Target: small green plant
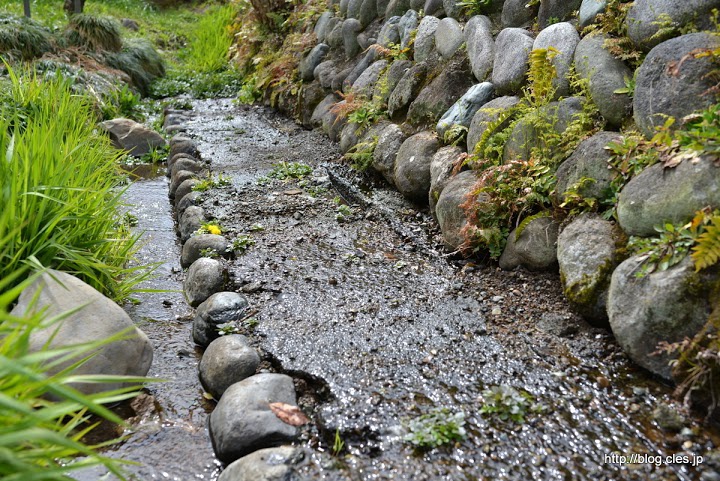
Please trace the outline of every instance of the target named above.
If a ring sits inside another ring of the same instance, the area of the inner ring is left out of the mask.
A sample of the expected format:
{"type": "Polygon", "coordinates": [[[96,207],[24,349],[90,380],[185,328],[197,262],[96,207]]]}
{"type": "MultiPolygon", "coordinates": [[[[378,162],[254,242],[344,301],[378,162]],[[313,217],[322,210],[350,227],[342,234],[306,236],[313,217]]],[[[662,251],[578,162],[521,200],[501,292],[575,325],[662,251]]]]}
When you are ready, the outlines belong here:
{"type": "Polygon", "coordinates": [[[151,148],[149,152],[141,156],[139,160],[145,163],[153,163],[153,164],[162,162],[166,159],[169,152],[169,145],[159,147],[151,148]]]}
{"type": "Polygon", "coordinates": [[[338,204],[336,211],[335,218],[338,222],[342,222],[352,215],[353,212],[351,207],[346,204],[338,204]]]}
{"type": "Polygon", "coordinates": [[[231,181],[229,177],[222,174],[215,176],[208,174],[208,176],[191,187],[193,191],[205,192],[207,190],[231,185],[231,181]]]}
{"type": "Polygon", "coordinates": [[[392,61],[397,60],[408,60],[411,49],[409,46],[404,48],[399,44],[393,43],[389,43],[387,47],[384,47],[378,44],[373,45],[372,47],[377,53],[385,58],[392,59],[392,61]]]}
{"type": "Polygon", "coordinates": [[[624,79],[625,87],[614,90],[613,94],[621,94],[628,95],[631,99],[634,95],[638,70],[636,70],[632,77],[625,77],[624,79]]]}
{"type": "Polygon", "coordinates": [[[241,235],[233,240],[232,247],[233,251],[241,254],[245,253],[245,252],[256,243],[250,236],[245,235],[241,235]]]}
{"type": "Polygon", "coordinates": [[[458,146],[457,145],[465,143],[467,136],[468,132],[468,128],[462,125],[458,124],[454,124],[450,128],[446,130],[443,136],[443,143],[446,145],[458,146]]]}
{"type": "Polygon", "coordinates": [[[715,211],[713,215],[708,217],[704,230],[697,238],[697,243],[693,248],[692,257],[697,271],[708,268],[720,262],[720,211],[715,211]]]}
{"type": "Polygon", "coordinates": [[[200,249],[200,255],[201,257],[212,258],[218,258],[220,257],[220,253],[215,249],[211,248],[200,249]]]}
{"type": "Polygon", "coordinates": [[[256,224],[251,225],[249,229],[252,232],[258,232],[263,231],[266,229],[265,228],[262,224],[258,223],[254,223],[256,224]]]}
{"type": "Polygon", "coordinates": [[[467,434],[465,428],[465,416],[463,412],[453,412],[449,409],[445,408],[434,409],[430,412],[410,421],[408,424],[409,433],[403,439],[417,447],[423,449],[436,448],[444,445],[462,441],[466,438],[467,434]]]}
{"type": "Polygon", "coordinates": [[[217,333],[221,336],[236,334],[240,333],[240,329],[235,322],[227,322],[229,323],[218,324],[216,327],[217,333]]]}
{"type": "Polygon", "coordinates": [[[486,14],[488,10],[492,3],[492,0],[464,0],[456,4],[469,16],[480,15],[486,14]]]}
{"type": "Polygon", "coordinates": [[[359,143],[352,147],[345,156],[347,158],[351,160],[353,168],[359,171],[366,171],[371,166],[373,159],[373,154],[377,145],[378,140],[376,136],[375,136],[369,140],[359,143]]]}
{"type": "Polygon", "coordinates": [[[216,221],[211,221],[201,225],[201,226],[197,231],[198,234],[209,234],[220,235],[226,230],[216,221]]]}
{"type": "Polygon", "coordinates": [[[542,410],[542,406],[533,402],[532,396],[527,392],[502,383],[500,386],[493,386],[487,389],[482,392],[483,404],[479,411],[483,414],[487,414],[495,416],[504,421],[511,421],[515,423],[523,423],[528,412],[538,412],[542,410]]]}
{"type": "Polygon", "coordinates": [[[312,174],[313,170],[309,165],[301,162],[284,162],[284,161],[274,165],[273,169],[266,175],[269,178],[280,180],[297,179],[301,179],[312,174]]]}
{"type": "Polygon", "coordinates": [[[128,227],[136,227],[138,224],[138,219],[136,215],[135,215],[130,212],[126,212],[123,216],[122,218],[122,222],[128,227]]]}
{"type": "Polygon", "coordinates": [[[345,446],[345,443],[341,437],[340,432],[340,428],[338,427],[335,432],[332,450],[332,456],[338,456],[342,452],[345,446]]]}

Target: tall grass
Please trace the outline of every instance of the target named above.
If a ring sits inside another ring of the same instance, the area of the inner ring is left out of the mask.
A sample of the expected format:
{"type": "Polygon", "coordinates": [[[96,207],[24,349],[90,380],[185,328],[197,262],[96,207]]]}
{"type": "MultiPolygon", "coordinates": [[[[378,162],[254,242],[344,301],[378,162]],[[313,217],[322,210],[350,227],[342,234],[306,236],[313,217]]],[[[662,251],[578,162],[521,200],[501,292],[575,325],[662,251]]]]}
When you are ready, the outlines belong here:
{"type": "Polygon", "coordinates": [[[91,100],[71,93],[71,82],[58,75],[44,80],[28,75],[21,79],[10,69],[11,84],[0,100],[0,236],[4,244],[0,257],[0,279],[5,278],[27,264],[29,259],[36,259],[42,266],[54,268],[75,274],[100,291],[117,300],[124,298],[145,273],[141,268],[127,268],[126,264],[134,253],[137,240],[121,222],[117,209],[121,202],[122,189],[118,186],[120,176],[115,163],[119,155],[111,146],[109,140],[95,131],[96,120],[91,100]]]}
{"type": "Polygon", "coordinates": [[[193,34],[190,38],[188,48],[183,58],[185,69],[199,73],[217,72],[226,69],[228,65],[228,53],[233,40],[231,27],[236,15],[236,8],[231,4],[211,7],[200,17],[200,21],[193,27],[193,34]]]}

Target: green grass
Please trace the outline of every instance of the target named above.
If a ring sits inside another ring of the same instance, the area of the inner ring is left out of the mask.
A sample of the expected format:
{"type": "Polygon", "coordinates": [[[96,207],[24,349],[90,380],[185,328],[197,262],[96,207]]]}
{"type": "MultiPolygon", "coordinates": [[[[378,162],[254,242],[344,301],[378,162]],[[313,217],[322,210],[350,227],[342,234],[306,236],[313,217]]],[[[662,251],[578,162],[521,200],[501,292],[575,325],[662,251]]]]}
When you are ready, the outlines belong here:
{"type": "Polygon", "coordinates": [[[228,53],[233,40],[233,36],[230,27],[237,14],[233,4],[222,6],[216,6],[208,8],[194,25],[193,34],[190,38],[188,48],[182,57],[184,69],[201,73],[216,72],[226,69],[228,62],[228,53]]]}
{"type": "Polygon", "coordinates": [[[5,278],[32,259],[37,259],[40,264],[75,274],[103,293],[115,299],[125,298],[142,276],[140,268],[130,269],[125,266],[134,253],[137,238],[132,236],[122,222],[117,210],[123,190],[118,185],[119,176],[115,162],[119,154],[112,148],[108,139],[95,132],[96,115],[90,100],[72,93],[70,82],[60,76],[42,81],[31,76],[20,78],[11,71],[11,84],[7,85],[0,99],[0,151],[2,158],[0,165],[0,203],[3,207],[0,217],[0,237],[5,244],[0,256],[0,278],[5,278]]]}

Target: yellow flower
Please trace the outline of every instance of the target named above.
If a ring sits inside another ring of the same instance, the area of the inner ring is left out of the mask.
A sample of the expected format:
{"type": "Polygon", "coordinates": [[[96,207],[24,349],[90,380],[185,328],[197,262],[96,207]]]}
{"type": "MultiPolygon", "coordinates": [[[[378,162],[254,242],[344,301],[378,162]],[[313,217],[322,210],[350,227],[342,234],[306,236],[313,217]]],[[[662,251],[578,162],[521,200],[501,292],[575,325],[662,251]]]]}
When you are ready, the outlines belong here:
{"type": "Polygon", "coordinates": [[[216,225],[208,225],[207,228],[208,233],[218,235],[222,234],[220,233],[222,232],[220,227],[216,225]]]}

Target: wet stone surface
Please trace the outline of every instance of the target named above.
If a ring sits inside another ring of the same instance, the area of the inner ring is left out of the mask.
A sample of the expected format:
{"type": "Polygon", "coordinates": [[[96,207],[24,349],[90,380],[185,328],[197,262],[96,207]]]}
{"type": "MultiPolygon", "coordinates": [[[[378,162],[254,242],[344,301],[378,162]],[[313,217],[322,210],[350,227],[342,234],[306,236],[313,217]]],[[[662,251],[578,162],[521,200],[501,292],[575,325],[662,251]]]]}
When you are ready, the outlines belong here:
{"type": "Polygon", "coordinates": [[[689,421],[685,434],[664,434],[650,419],[659,399],[669,402],[670,389],[654,382],[628,362],[607,331],[590,328],[569,311],[560,291],[558,275],[503,271],[445,256],[438,231],[429,217],[378,180],[354,173],[340,163],[338,149],[319,134],[307,132],[262,107],[236,108],[228,101],[196,101],[196,117],[188,123],[188,135],[196,139],[203,156],[212,158],[212,171],[230,176],[233,185],[209,193],[201,206],[227,230],[226,236],[250,235],[255,243],[228,266],[235,290],[247,294],[259,324],[248,334],[271,367],[299,378],[295,386],[328,391],[300,398],[300,404],[314,413],[315,427],[304,431],[303,443],[319,451],[329,451],[337,429],[346,444],[346,452],[329,465],[319,457],[301,469],[311,479],[602,479],[696,479],[711,467],[606,464],[604,455],[615,452],[669,455],[676,452],[702,454],[714,448],[714,434],[689,421]],[[417,453],[403,439],[408,421],[435,407],[465,412],[469,437],[454,446],[417,453]],[[482,390],[502,383],[526,390],[546,409],[519,426],[480,414],[482,390]],[[315,171],[303,181],[268,180],[263,177],[279,162],[305,162],[315,171]],[[554,317],[577,328],[543,329],[540,320],[554,317]]]}

